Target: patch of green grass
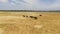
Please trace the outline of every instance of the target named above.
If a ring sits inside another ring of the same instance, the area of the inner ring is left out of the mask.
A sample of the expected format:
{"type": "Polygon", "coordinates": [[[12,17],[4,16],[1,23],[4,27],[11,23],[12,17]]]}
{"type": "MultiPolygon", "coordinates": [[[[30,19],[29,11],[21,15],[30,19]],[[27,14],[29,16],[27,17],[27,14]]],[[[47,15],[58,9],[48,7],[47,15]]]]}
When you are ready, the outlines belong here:
{"type": "Polygon", "coordinates": [[[2,28],[6,26],[8,24],[0,24],[0,28],[2,28]]]}

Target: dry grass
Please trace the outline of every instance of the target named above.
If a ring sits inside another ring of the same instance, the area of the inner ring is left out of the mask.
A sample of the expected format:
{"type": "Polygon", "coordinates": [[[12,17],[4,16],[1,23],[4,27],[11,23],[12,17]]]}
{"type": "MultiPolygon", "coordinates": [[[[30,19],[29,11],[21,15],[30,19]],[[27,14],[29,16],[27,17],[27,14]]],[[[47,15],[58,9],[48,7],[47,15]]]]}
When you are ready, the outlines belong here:
{"type": "Polygon", "coordinates": [[[46,12],[0,12],[0,26],[1,30],[0,31],[2,31],[1,34],[60,34],[60,11],[59,13],[57,12],[50,12],[52,13],[46,12]],[[31,16],[37,17],[37,19],[31,18],[29,17],[31,16]],[[23,15],[28,16],[28,17],[23,17],[23,15]],[[41,15],[43,16],[40,16],[41,15]]]}

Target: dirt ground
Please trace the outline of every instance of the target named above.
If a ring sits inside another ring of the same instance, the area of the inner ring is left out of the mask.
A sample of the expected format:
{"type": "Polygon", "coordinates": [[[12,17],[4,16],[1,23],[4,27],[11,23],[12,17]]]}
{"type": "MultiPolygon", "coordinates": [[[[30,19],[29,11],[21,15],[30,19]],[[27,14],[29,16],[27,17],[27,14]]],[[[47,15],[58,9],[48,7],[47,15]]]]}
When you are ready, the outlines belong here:
{"type": "Polygon", "coordinates": [[[60,12],[0,12],[0,34],[60,34],[60,12]]]}

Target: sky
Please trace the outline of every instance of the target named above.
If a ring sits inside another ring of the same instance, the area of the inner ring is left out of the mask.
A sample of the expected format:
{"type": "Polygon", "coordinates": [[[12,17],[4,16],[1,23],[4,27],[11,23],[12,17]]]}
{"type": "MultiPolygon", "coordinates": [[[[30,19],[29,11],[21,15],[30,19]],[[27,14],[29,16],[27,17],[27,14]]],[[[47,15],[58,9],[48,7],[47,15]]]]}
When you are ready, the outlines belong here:
{"type": "Polygon", "coordinates": [[[60,10],[60,0],[0,0],[0,10],[60,10]]]}

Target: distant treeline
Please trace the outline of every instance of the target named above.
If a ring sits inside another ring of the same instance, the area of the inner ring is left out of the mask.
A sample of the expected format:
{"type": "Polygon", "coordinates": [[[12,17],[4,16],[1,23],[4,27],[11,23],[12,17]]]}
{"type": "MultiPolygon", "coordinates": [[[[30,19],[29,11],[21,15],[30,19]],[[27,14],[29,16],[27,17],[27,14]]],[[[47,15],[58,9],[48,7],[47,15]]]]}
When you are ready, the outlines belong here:
{"type": "Polygon", "coordinates": [[[53,10],[49,11],[44,11],[32,10],[0,10],[0,12],[60,12],[60,10],[56,10],[52,11],[53,10]]]}

